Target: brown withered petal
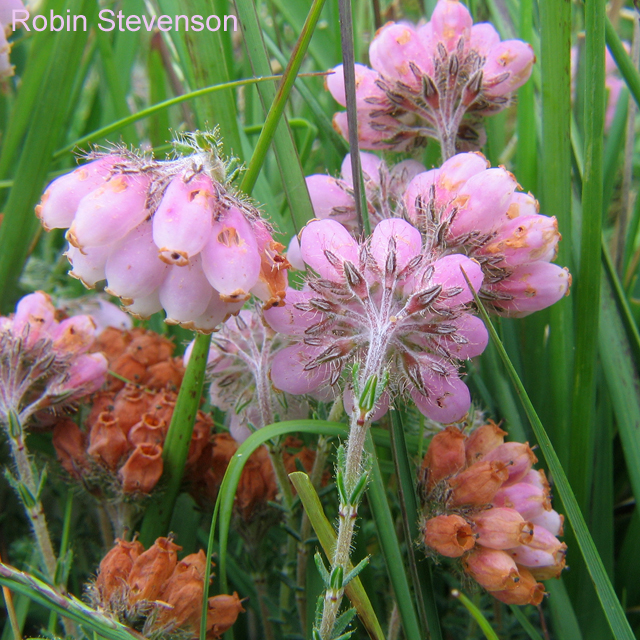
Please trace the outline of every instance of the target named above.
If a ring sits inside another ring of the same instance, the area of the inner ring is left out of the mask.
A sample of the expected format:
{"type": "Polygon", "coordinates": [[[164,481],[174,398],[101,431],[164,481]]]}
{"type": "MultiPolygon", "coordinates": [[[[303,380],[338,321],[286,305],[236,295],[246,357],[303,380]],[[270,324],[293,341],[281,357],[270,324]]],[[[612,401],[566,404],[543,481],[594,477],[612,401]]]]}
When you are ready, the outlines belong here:
{"type": "Polygon", "coordinates": [[[135,561],[144,551],[143,545],[137,541],[128,542],[121,539],[116,539],[114,548],[109,551],[100,564],[95,585],[101,601],[102,606],[107,607],[110,600],[117,600],[122,594],[127,585],[127,581],[135,561]]]}
{"type": "Polygon", "coordinates": [[[63,418],[56,423],[53,432],[53,444],[59,461],[62,466],[68,473],[77,478],[81,477],[83,469],[87,468],[88,462],[85,450],[85,435],[71,419],[67,418],[63,418]]]}
{"type": "Polygon", "coordinates": [[[444,556],[455,558],[459,557],[474,547],[475,541],[475,537],[469,524],[465,519],[457,515],[441,515],[430,519],[425,523],[424,536],[425,544],[444,556]]]}
{"type": "Polygon", "coordinates": [[[163,361],[168,360],[172,356],[175,346],[170,340],[158,334],[150,332],[136,336],[127,347],[125,352],[129,355],[136,361],[146,367],[151,366],[163,361]]]}
{"type": "Polygon", "coordinates": [[[88,454],[95,459],[101,461],[111,469],[116,469],[121,459],[129,448],[128,442],[111,413],[104,412],[99,415],[98,419],[91,429],[89,436],[89,446],[87,450],[88,454]]]}
{"type": "Polygon", "coordinates": [[[134,446],[141,444],[154,444],[161,445],[164,441],[167,427],[164,421],[159,419],[153,413],[146,413],[142,415],[141,420],[130,429],[128,433],[128,441],[134,446]]]}
{"type": "Polygon", "coordinates": [[[533,539],[533,524],[524,520],[520,513],[513,509],[507,508],[492,508],[473,515],[474,531],[477,535],[477,543],[482,546],[497,549],[511,549],[520,545],[527,544],[533,539]]]}
{"type": "Polygon", "coordinates": [[[159,596],[160,600],[168,604],[172,608],[162,608],[158,615],[155,626],[159,628],[170,625],[174,628],[183,628],[195,631],[200,620],[201,615],[203,588],[203,577],[195,566],[190,566],[178,571],[179,563],[171,576],[165,584],[159,596]]]}
{"type": "Polygon", "coordinates": [[[135,385],[128,384],[116,394],[114,401],[113,414],[123,432],[126,436],[130,429],[141,420],[142,415],[148,411],[153,401],[154,395],[135,385]]]}
{"type": "Polygon", "coordinates": [[[536,578],[524,567],[518,566],[519,580],[512,588],[498,591],[492,591],[491,594],[499,600],[507,604],[521,605],[532,604],[536,606],[540,604],[545,594],[544,585],[536,581],[536,578]]]}
{"type": "Polygon", "coordinates": [[[463,565],[466,571],[483,587],[489,591],[512,589],[517,584],[519,573],[515,562],[506,552],[478,546],[463,559],[463,565]]]}
{"type": "Polygon", "coordinates": [[[131,339],[126,331],[112,327],[108,327],[101,332],[97,337],[94,346],[95,350],[103,352],[110,363],[123,353],[131,339]]]}
{"type": "Polygon", "coordinates": [[[482,461],[473,464],[464,471],[453,477],[450,481],[452,492],[450,499],[450,506],[473,505],[479,506],[490,503],[496,493],[507,479],[509,475],[507,467],[503,464],[498,462],[486,462],[482,461]]]}
{"type": "Polygon", "coordinates": [[[118,472],[118,474],[122,482],[122,489],[124,493],[150,493],[156,485],[162,474],[163,469],[162,448],[156,444],[148,444],[143,443],[137,445],[125,463],[118,472]]]}
{"type": "Polygon", "coordinates": [[[226,595],[224,594],[211,597],[208,601],[207,626],[207,639],[218,639],[235,623],[239,614],[245,611],[242,606],[242,602],[238,596],[236,591],[233,595],[226,595]]]}
{"type": "Polygon", "coordinates": [[[99,391],[91,397],[92,406],[88,418],[87,416],[86,424],[88,428],[91,428],[97,421],[101,412],[113,412],[116,394],[112,391],[99,391]]]}
{"type": "Polygon", "coordinates": [[[154,414],[159,419],[163,420],[168,425],[170,424],[177,398],[177,394],[171,391],[165,389],[157,393],[153,398],[148,411],[154,414]]]}
{"type": "Polygon", "coordinates": [[[485,454],[503,444],[507,432],[499,428],[493,421],[489,421],[489,423],[474,430],[469,436],[465,445],[466,458],[469,465],[482,459],[485,454]]]}
{"type": "Polygon", "coordinates": [[[142,382],[146,387],[153,389],[158,389],[168,387],[177,389],[180,387],[184,373],[184,369],[181,365],[179,359],[162,361],[148,367],[142,382]]]}
{"type": "Polygon", "coordinates": [[[160,537],[156,540],[153,546],[136,558],[131,569],[128,580],[128,585],[130,589],[130,602],[134,603],[143,600],[153,601],[157,599],[166,581],[170,578],[177,564],[177,553],[181,548],[169,538],[160,537]]]}
{"type": "Polygon", "coordinates": [[[199,410],[193,432],[187,459],[186,466],[190,468],[194,467],[200,458],[205,448],[210,441],[213,425],[213,420],[206,414],[199,410]]]}
{"type": "MultiPolygon", "coordinates": [[[[111,364],[111,370],[115,373],[129,381],[130,383],[139,384],[146,374],[146,366],[135,360],[131,354],[123,353],[111,364]]],[[[109,389],[119,390],[124,387],[125,383],[111,375],[109,382],[109,389]]]]}
{"type": "Polygon", "coordinates": [[[428,491],[442,480],[453,475],[465,467],[465,435],[456,427],[450,426],[435,435],[432,439],[422,464],[422,468],[426,475],[426,487],[428,491]]]}

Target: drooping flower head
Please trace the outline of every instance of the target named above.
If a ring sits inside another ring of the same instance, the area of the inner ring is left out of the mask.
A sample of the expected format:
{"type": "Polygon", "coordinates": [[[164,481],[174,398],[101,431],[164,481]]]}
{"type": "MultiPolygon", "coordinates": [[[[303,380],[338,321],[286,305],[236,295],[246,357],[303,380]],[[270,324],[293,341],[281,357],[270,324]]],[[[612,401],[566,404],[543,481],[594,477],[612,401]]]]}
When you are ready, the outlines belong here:
{"type": "Polygon", "coordinates": [[[571,283],[569,271],[553,264],[560,238],[556,218],[540,215],[538,203],[532,195],[522,192],[514,176],[503,167],[491,168],[480,153],[467,153],[453,156],[439,168],[418,175],[410,183],[405,193],[403,215],[423,233],[426,242],[438,256],[459,253],[470,256],[482,266],[484,278],[480,295],[493,310],[503,315],[524,316],[553,304],[567,294],[571,283]]]}
{"type": "Polygon", "coordinates": [[[0,318],[0,423],[7,425],[13,413],[24,426],[36,412],[43,410],[59,410],[76,402],[81,398],[94,392],[104,384],[107,371],[107,360],[102,353],[88,353],[95,340],[95,325],[89,316],[81,315],[71,316],[59,322],[56,318],[56,310],[47,294],[38,292],[26,296],[19,301],[14,315],[0,318]]]}
{"type": "MultiPolygon", "coordinates": [[[[447,423],[461,419],[470,407],[470,393],[458,374],[459,360],[477,355],[485,349],[488,337],[483,323],[468,311],[472,296],[461,270],[465,272],[475,288],[481,286],[483,274],[478,263],[460,254],[434,259],[417,229],[404,220],[390,219],[379,222],[368,242],[359,243],[335,220],[312,221],[301,233],[301,251],[304,262],[318,275],[312,275],[302,291],[288,290],[285,307],[271,308],[264,315],[274,329],[290,336],[294,344],[280,351],[274,358],[271,379],[276,388],[295,394],[304,394],[337,384],[345,368],[356,363],[361,367],[361,381],[375,375],[380,379],[389,373],[391,391],[408,391],[423,414],[433,419],[447,423]]],[[[390,396],[386,392],[380,399],[378,411],[385,409],[390,396]]]]}
{"type": "Polygon", "coordinates": [[[539,604],[544,594],[544,586],[538,581],[558,577],[565,566],[566,545],[555,536],[562,535],[563,517],[552,509],[549,484],[542,470],[535,470],[531,467],[537,460],[527,443],[504,442],[505,432],[492,423],[480,427],[467,436],[455,427],[449,427],[433,437],[422,465],[425,518],[422,526],[425,546],[430,553],[460,559],[462,570],[499,600],[508,604],[539,604]]]}
{"type": "Polygon", "coordinates": [[[47,189],[36,212],[45,228],[69,228],[67,235],[70,245],[67,255],[73,267],[71,274],[89,287],[106,278],[108,292],[119,297],[128,311],[137,316],[146,317],[164,308],[167,322],[206,332],[213,331],[230,313],[237,313],[252,292],[261,297],[267,306],[280,304],[287,284],[286,263],[279,253],[283,247],[273,240],[270,228],[251,203],[233,191],[228,178],[231,164],[222,160],[216,135],[197,132],[185,138],[177,148],[189,153],[164,162],[119,148],[107,154],[93,153],[91,162],[56,180],[47,189]]]}
{"type": "MultiPolygon", "coordinates": [[[[369,55],[372,68],[356,64],[356,93],[360,145],[366,149],[387,149],[406,150],[426,143],[427,138],[440,139],[445,159],[455,154],[456,150],[478,149],[482,144],[481,117],[498,112],[510,104],[513,93],[529,78],[535,57],[530,45],[519,40],[501,41],[497,32],[490,23],[473,24],[469,10],[457,0],[439,0],[429,22],[421,26],[404,23],[389,23],[379,30],[370,46],[369,55]]],[[[327,80],[327,85],[333,96],[342,106],[346,106],[343,66],[337,66],[327,80]]],[[[334,126],[343,136],[348,137],[346,112],[335,114],[334,126]]]]}

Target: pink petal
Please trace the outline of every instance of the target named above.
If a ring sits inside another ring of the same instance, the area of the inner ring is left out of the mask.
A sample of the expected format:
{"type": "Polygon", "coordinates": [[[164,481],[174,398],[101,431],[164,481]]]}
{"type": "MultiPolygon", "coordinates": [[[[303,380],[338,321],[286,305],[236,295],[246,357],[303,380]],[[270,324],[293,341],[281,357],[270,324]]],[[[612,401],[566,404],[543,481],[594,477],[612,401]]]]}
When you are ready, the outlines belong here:
{"type": "Polygon", "coordinates": [[[239,312],[242,308],[244,302],[234,303],[223,302],[218,292],[213,290],[209,303],[204,312],[193,320],[192,325],[193,329],[201,332],[208,333],[215,330],[233,314],[239,312]]]}
{"type": "Polygon", "coordinates": [[[356,225],[355,214],[355,205],[353,194],[347,191],[347,186],[345,182],[327,175],[316,174],[307,177],[306,182],[315,216],[321,219],[334,219],[346,226],[352,226],[356,225]]]}
{"type": "Polygon", "coordinates": [[[159,295],[160,301],[167,314],[166,322],[170,324],[186,323],[193,321],[204,313],[214,292],[203,270],[199,255],[190,260],[190,265],[185,267],[171,266],[167,275],[159,289],[159,295]]]}
{"type": "Polygon", "coordinates": [[[272,307],[264,312],[264,318],[274,331],[288,335],[303,335],[307,329],[321,321],[323,317],[319,312],[301,311],[294,306],[300,303],[306,303],[309,299],[314,298],[316,294],[310,290],[300,291],[288,287],[284,306],[272,307]]]}
{"type": "MultiPolygon", "coordinates": [[[[367,101],[368,98],[375,97],[384,97],[384,92],[376,85],[376,81],[379,77],[377,72],[363,65],[355,63],[355,68],[356,90],[356,101],[358,109],[370,107],[367,101]]],[[[334,98],[341,106],[346,107],[345,86],[343,65],[339,65],[334,68],[332,73],[326,77],[326,86],[334,98]]]]}
{"type": "Polygon", "coordinates": [[[96,283],[106,278],[105,269],[108,256],[113,247],[108,245],[98,247],[86,248],[83,253],[80,249],[69,245],[65,254],[73,267],[68,274],[79,280],[88,288],[93,288],[96,283]]]}
{"type": "MultiPolygon", "coordinates": [[[[360,152],[360,156],[361,166],[366,187],[371,188],[380,185],[380,172],[383,160],[374,154],[364,152],[360,152]]],[[[341,167],[341,174],[343,179],[351,189],[353,187],[353,180],[351,160],[351,154],[348,152],[343,161],[341,167]]]]}
{"type": "Polygon", "coordinates": [[[232,207],[222,219],[213,223],[212,233],[201,253],[204,272],[211,285],[220,292],[221,297],[228,302],[238,302],[248,299],[251,288],[257,283],[260,274],[261,260],[254,231],[242,212],[238,208],[232,207]]]}
{"type": "Polygon", "coordinates": [[[168,273],[169,267],[159,259],[156,246],[153,241],[151,221],[145,221],[134,229],[113,248],[106,262],[105,271],[107,282],[107,291],[113,295],[118,296],[124,299],[142,298],[148,295],[161,285],[168,273]]]}
{"type": "Polygon", "coordinates": [[[80,202],[84,197],[104,184],[109,176],[114,164],[121,159],[116,156],[106,156],[79,167],[75,170],[54,180],[47,188],[40,203],[36,208],[36,214],[47,231],[54,228],[67,228],[71,226],[77,211],[80,202]]]}
{"type": "Polygon", "coordinates": [[[370,46],[369,53],[371,66],[384,77],[393,82],[401,82],[416,89],[421,88],[422,80],[414,74],[409,63],[413,62],[425,75],[433,75],[434,68],[432,54],[425,49],[424,45],[415,29],[412,25],[404,23],[390,23],[378,31],[370,46]]]}
{"type": "Polygon", "coordinates": [[[148,295],[144,297],[134,299],[131,304],[125,306],[124,309],[136,318],[146,319],[163,309],[159,296],[159,288],[156,289],[148,295]]]}
{"type": "Polygon", "coordinates": [[[481,56],[486,58],[489,52],[500,43],[500,37],[498,33],[491,23],[486,22],[476,24],[471,27],[470,49],[478,52],[481,56]]]}
{"type": "Polygon", "coordinates": [[[297,235],[293,235],[290,241],[286,255],[287,259],[293,268],[297,270],[304,271],[306,266],[302,257],[300,243],[297,235]]]}
{"type": "Polygon", "coordinates": [[[507,40],[500,43],[488,53],[486,62],[483,68],[483,84],[482,89],[483,93],[491,97],[506,95],[515,91],[529,79],[535,59],[533,48],[528,43],[518,40],[507,40]]]}
{"type": "Polygon", "coordinates": [[[351,261],[354,265],[358,265],[358,245],[343,225],[333,220],[311,221],[301,232],[301,251],[304,261],[322,277],[337,282],[342,281],[343,276],[341,267],[335,268],[327,257],[325,252],[329,252],[341,262],[347,260],[351,261]]]}
{"type": "Polygon", "coordinates": [[[472,19],[468,9],[457,0],[439,0],[432,15],[430,23],[432,26],[434,39],[444,44],[448,51],[454,51],[460,38],[467,40],[471,37],[472,19]]]}
{"type": "Polygon", "coordinates": [[[322,365],[306,372],[304,366],[325,349],[321,347],[310,347],[303,344],[299,344],[282,349],[276,354],[273,360],[271,372],[271,380],[275,388],[296,395],[306,394],[316,390],[329,379],[330,370],[328,365],[322,365]]]}
{"type": "Polygon", "coordinates": [[[458,327],[456,334],[460,337],[465,339],[466,343],[457,342],[448,336],[443,336],[443,341],[447,349],[457,358],[462,360],[475,357],[483,353],[488,343],[489,335],[483,321],[479,318],[468,313],[465,313],[450,323],[458,327]]]}
{"type": "Polygon", "coordinates": [[[217,202],[212,181],[207,175],[200,175],[185,183],[185,175],[178,175],[172,179],[164,194],[161,202],[153,217],[153,239],[158,249],[161,259],[167,263],[185,266],[192,257],[201,252],[211,233],[213,210],[217,202]]]}
{"type": "Polygon", "coordinates": [[[422,238],[420,232],[406,221],[397,218],[382,220],[375,228],[372,235],[370,245],[370,251],[379,269],[384,273],[389,253],[389,248],[391,239],[395,240],[395,248],[397,268],[395,273],[400,273],[414,257],[421,253],[422,247],[422,238]]]}
{"type": "Polygon", "coordinates": [[[463,269],[473,288],[477,293],[482,285],[484,277],[482,269],[478,263],[460,254],[450,254],[436,261],[433,265],[434,271],[430,281],[430,286],[440,283],[443,287],[443,292],[438,300],[449,306],[464,304],[473,300],[473,295],[462,272],[463,269]],[[460,287],[462,291],[443,301],[443,295],[450,289],[460,287]]]}

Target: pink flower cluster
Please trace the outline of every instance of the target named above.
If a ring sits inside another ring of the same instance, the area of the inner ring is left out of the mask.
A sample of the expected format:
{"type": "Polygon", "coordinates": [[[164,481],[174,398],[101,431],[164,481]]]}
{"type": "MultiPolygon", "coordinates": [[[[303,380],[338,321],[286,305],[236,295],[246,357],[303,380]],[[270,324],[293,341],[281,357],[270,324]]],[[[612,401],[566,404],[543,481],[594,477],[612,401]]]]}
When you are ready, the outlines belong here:
{"type": "Polygon", "coordinates": [[[102,353],[87,353],[95,341],[95,325],[89,316],[81,315],[69,317],[59,322],[56,318],[56,310],[48,296],[41,291],[26,296],[19,301],[14,316],[0,317],[0,422],[7,422],[10,411],[16,411],[23,425],[37,411],[64,406],[96,391],[104,384],[108,367],[107,361],[102,353]]]}
{"type": "MultiPolygon", "coordinates": [[[[335,220],[312,221],[301,232],[301,254],[304,261],[318,276],[311,276],[302,292],[288,289],[285,306],[264,311],[266,319],[276,331],[289,335],[294,343],[275,354],[270,378],[276,388],[294,394],[310,393],[337,384],[344,368],[357,362],[361,367],[361,379],[365,381],[375,374],[381,380],[388,372],[392,391],[408,392],[422,413],[435,420],[447,423],[463,418],[470,405],[469,391],[458,375],[458,360],[481,354],[489,338],[482,322],[468,311],[472,296],[463,276],[463,268],[474,287],[479,288],[484,277],[478,263],[462,255],[451,255],[433,259],[418,230],[402,219],[386,219],[378,224],[369,240],[359,243],[335,220]]],[[[386,410],[390,395],[386,393],[380,398],[377,414],[386,410]]]]}
{"type": "Polygon", "coordinates": [[[480,295],[493,310],[502,315],[522,317],[552,305],[568,293],[572,278],[567,269],[550,263],[555,258],[560,237],[556,218],[540,215],[538,203],[532,195],[522,192],[514,176],[503,167],[489,168],[486,160],[480,153],[467,153],[453,156],[440,167],[418,175],[411,181],[404,195],[404,214],[409,221],[419,228],[436,254],[464,253],[482,265],[484,277],[480,295]]]}
{"type": "MultiPolygon", "coordinates": [[[[407,23],[389,23],[379,30],[370,46],[369,55],[372,68],[356,64],[356,92],[359,140],[362,148],[406,150],[426,143],[428,137],[441,141],[445,159],[455,154],[456,150],[478,149],[482,144],[481,116],[495,113],[509,106],[513,93],[529,79],[535,56],[530,45],[519,40],[502,41],[493,26],[488,23],[473,24],[469,10],[457,0],[438,0],[430,22],[418,27],[407,23]]],[[[344,72],[340,64],[327,79],[327,86],[333,96],[342,106],[346,106],[344,72]]],[[[346,111],[334,115],[334,127],[348,138],[346,111]]]]}
{"type": "MultiPolygon", "coordinates": [[[[433,259],[457,253],[471,257],[481,265],[485,277],[479,294],[493,311],[506,316],[524,316],[551,305],[568,293],[571,277],[567,270],[550,263],[555,258],[560,237],[555,218],[539,214],[539,204],[532,195],[522,192],[514,176],[502,167],[492,168],[479,152],[454,155],[439,168],[420,172],[420,164],[409,160],[390,168],[380,159],[370,154],[361,153],[363,164],[371,224],[375,226],[383,219],[404,218],[418,228],[433,259]]],[[[350,167],[348,155],[343,164],[343,180],[319,175],[307,177],[307,182],[316,215],[322,219],[330,218],[339,221],[350,231],[355,232],[356,222],[351,177],[344,167],[350,167]]],[[[290,246],[291,260],[297,264],[297,247],[290,246]]]]}
{"type": "Polygon", "coordinates": [[[450,427],[434,436],[423,462],[424,485],[427,514],[423,527],[425,545],[431,550],[449,558],[461,558],[463,570],[496,598],[508,604],[540,604],[545,588],[537,581],[558,577],[565,567],[566,544],[560,542],[556,536],[562,535],[563,519],[551,506],[550,488],[543,471],[531,469],[537,460],[527,443],[504,442],[505,432],[491,422],[479,428],[467,436],[455,427],[450,427]]]}
{"type": "Polygon", "coordinates": [[[120,298],[128,312],[144,318],[164,308],[167,322],[206,332],[214,330],[229,314],[237,313],[252,292],[263,299],[267,307],[280,304],[287,284],[286,261],[279,255],[283,246],[274,241],[269,226],[260,217],[256,208],[232,193],[222,182],[224,173],[218,156],[201,151],[177,160],[160,162],[120,150],[116,153],[104,155],[53,182],[46,191],[36,212],[45,228],[69,228],[67,235],[70,245],[67,255],[73,267],[70,273],[89,287],[106,278],[108,292],[120,298]]]}

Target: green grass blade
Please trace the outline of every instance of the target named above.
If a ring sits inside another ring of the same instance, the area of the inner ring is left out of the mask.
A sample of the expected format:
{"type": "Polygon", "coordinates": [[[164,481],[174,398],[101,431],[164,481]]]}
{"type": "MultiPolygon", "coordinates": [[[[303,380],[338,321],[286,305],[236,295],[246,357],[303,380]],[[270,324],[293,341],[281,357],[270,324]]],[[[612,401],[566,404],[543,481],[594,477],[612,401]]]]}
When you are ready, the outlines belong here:
{"type": "Polygon", "coordinates": [[[551,616],[555,634],[558,640],[582,640],[582,633],[570,598],[569,597],[564,581],[561,577],[559,580],[550,580],[545,583],[546,588],[549,594],[549,603],[551,611],[551,616]]]}
{"type": "Polygon", "coordinates": [[[535,628],[529,621],[522,611],[522,607],[514,605],[510,605],[509,607],[512,613],[531,640],[543,640],[542,637],[535,628]]]}
{"type": "MultiPolygon", "coordinates": [[[[272,103],[250,162],[241,184],[241,189],[248,193],[252,191],[269,148],[280,122],[292,88],[307,50],[310,41],[320,16],[325,0],[314,0],[289,63],[286,68],[276,95],[272,103]]],[[[308,219],[299,217],[297,211],[291,211],[298,228],[304,225],[308,219]]]]}
{"type": "MultiPolygon", "coordinates": [[[[276,158],[290,210],[295,225],[299,230],[313,215],[313,211],[292,133],[288,128],[286,116],[283,116],[276,130],[273,141],[276,158]]],[[[272,74],[268,54],[265,47],[255,5],[253,0],[236,0],[238,16],[244,32],[244,44],[247,50],[254,75],[262,76],[272,74]]],[[[274,101],[277,89],[269,83],[257,86],[265,113],[274,101]]]]}
{"type": "Polygon", "coordinates": [[[602,228],[604,119],[605,110],[604,27],[605,10],[603,1],[595,0],[585,4],[586,21],[585,56],[586,73],[590,81],[585,84],[584,115],[584,173],[583,177],[580,269],[575,286],[575,344],[571,432],[571,453],[569,469],[569,476],[578,503],[588,519],[589,506],[588,502],[594,438],[595,376],[597,357],[597,343],[593,338],[593,327],[597,324],[600,300],[601,261],[600,257],[602,228]]]}
{"type": "MultiPolygon", "coordinates": [[[[38,95],[30,126],[19,157],[15,159],[17,167],[14,177],[16,186],[12,188],[4,208],[5,217],[0,229],[0,299],[5,304],[11,304],[8,294],[14,287],[22,270],[32,242],[39,228],[39,224],[33,212],[41,194],[51,161],[51,156],[70,108],[68,100],[73,89],[74,73],[69,71],[79,69],[81,56],[89,33],[82,31],[70,32],[62,31],[56,35],[49,66],[38,95]]],[[[69,0],[67,5],[72,15],[86,15],[91,0],[69,0]]]]}
{"type": "MultiPolygon", "coordinates": [[[[486,326],[510,377],[533,429],[537,440],[555,483],[555,487],[563,503],[565,513],[570,523],[610,628],[616,640],[632,640],[634,636],[599,555],[567,477],[556,452],[501,342],[485,309],[474,291],[474,297],[486,326]]],[[[472,286],[467,279],[468,286],[472,286]]]]}
{"type": "Polygon", "coordinates": [[[414,604],[414,599],[406,573],[392,514],[387,500],[385,484],[382,477],[370,431],[366,439],[365,447],[372,464],[371,481],[366,495],[373,515],[380,544],[402,622],[404,634],[407,640],[420,640],[424,637],[421,632],[417,613],[414,604]]]}
{"type": "Polygon", "coordinates": [[[476,622],[482,631],[486,639],[487,640],[500,640],[478,607],[464,594],[455,588],[451,593],[452,596],[460,601],[469,612],[476,622]]]}
{"type": "Polygon", "coordinates": [[[202,392],[211,339],[211,335],[197,334],[194,347],[185,372],[163,448],[163,480],[166,484],[161,497],[152,503],[146,511],[140,534],[141,542],[147,547],[151,546],[157,537],[166,535],[181,484],[194,426],[202,392]]]}
{"type": "Polygon", "coordinates": [[[96,632],[99,636],[108,640],[140,640],[140,636],[134,631],[126,627],[115,620],[89,607],[72,596],[63,596],[48,585],[36,578],[4,564],[0,563],[0,585],[8,587],[11,591],[22,594],[60,615],[96,632]]]}
{"type": "MultiPolygon", "coordinates": [[[[337,536],[331,524],[325,515],[319,498],[307,474],[300,472],[295,472],[288,475],[295,488],[321,545],[327,557],[331,557],[333,553],[337,536]]],[[[375,640],[384,640],[384,635],[366,592],[363,587],[359,577],[355,577],[345,588],[345,592],[358,613],[371,638],[375,640]]],[[[353,569],[351,564],[349,570],[353,569]]]]}
{"type": "Polygon", "coordinates": [[[427,569],[419,577],[416,564],[413,541],[417,539],[419,534],[418,519],[419,515],[414,478],[415,474],[411,469],[400,411],[396,410],[390,412],[392,431],[391,435],[392,451],[396,466],[396,473],[399,483],[399,499],[402,511],[402,516],[413,585],[416,597],[421,624],[432,640],[441,640],[442,636],[438,611],[433,590],[431,571],[431,563],[427,564],[427,569]]]}
{"type": "MultiPolygon", "coordinates": [[[[559,245],[558,263],[571,267],[573,261],[571,253],[571,212],[572,208],[570,139],[567,133],[570,129],[571,99],[570,60],[571,28],[571,2],[556,0],[539,0],[540,15],[542,90],[542,117],[541,162],[545,169],[541,195],[542,211],[547,215],[553,215],[557,217],[563,240],[559,245]]],[[[571,301],[564,299],[542,314],[541,318],[549,318],[550,331],[549,340],[549,356],[553,366],[546,370],[541,380],[550,380],[551,401],[550,414],[554,419],[548,424],[562,460],[567,461],[569,451],[568,440],[571,405],[566,401],[571,395],[572,334],[571,301]]]]}

